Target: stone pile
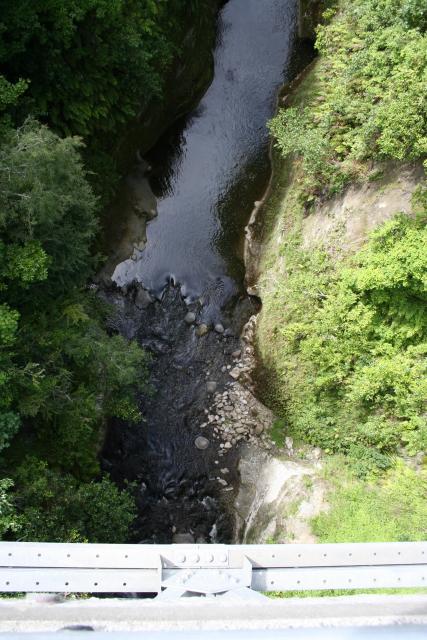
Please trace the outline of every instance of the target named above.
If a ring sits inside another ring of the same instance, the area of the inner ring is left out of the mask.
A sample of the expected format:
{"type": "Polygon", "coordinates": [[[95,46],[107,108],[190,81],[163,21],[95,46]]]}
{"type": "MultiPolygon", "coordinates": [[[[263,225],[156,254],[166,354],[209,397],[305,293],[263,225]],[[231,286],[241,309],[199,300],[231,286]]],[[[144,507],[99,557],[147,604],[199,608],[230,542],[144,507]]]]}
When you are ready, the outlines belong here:
{"type": "MultiPolygon", "coordinates": [[[[275,417],[270,410],[257,400],[253,393],[251,373],[255,366],[254,349],[252,345],[257,317],[253,316],[246,325],[242,337],[242,347],[231,354],[233,363],[224,367],[223,373],[228,371],[230,378],[223,392],[214,392],[209,408],[205,410],[206,420],[200,425],[201,429],[210,427],[213,439],[219,441],[219,450],[218,455],[223,455],[232,449],[240,441],[252,442],[268,450],[274,445],[268,436],[268,432],[275,417]]],[[[208,392],[212,393],[214,386],[208,378],[207,385],[208,392]]],[[[211,375],[207,372],[207,378],[211,375]]]]}

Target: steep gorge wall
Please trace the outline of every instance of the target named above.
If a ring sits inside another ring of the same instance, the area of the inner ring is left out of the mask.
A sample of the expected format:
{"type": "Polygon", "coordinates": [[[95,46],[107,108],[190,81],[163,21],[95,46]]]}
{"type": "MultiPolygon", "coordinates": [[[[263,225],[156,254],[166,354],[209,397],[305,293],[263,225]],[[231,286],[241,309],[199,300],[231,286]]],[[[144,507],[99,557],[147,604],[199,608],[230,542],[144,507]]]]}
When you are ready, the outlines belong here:
{"type": "Polygon", "coordinates": [[[149,151],[171,124],[191,110],[201,97],[212,80],[213,72],[213,52],[216,36],[216,22],[219,9],[224,4],[224,0],[213,0],[204,7],[204,12],[193,24],[189,24],[182,33],[177,34],[177,43],[181,48],[180,55],[176,57],[168,76],[165,80],[162,99],[153,101],[147,108],[140,113],[135,121],[130,124],[126,133],[118,142],[115,152],[119,166],[123,169],[133,163],[135,151],[139,150],[142,155],[149,151]]]}

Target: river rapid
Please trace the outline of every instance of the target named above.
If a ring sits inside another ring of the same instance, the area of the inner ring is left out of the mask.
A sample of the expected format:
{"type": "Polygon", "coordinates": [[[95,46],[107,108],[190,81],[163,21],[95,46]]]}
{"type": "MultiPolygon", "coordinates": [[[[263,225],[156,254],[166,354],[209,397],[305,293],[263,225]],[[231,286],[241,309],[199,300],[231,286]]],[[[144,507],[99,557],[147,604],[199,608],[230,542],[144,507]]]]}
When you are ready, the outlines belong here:
{"type": "MultiPolygon", "coordinates": [[[[129,178],[134,192],[141,186],[141,198],[146,198],[148,180],[155,198],[150,194],[152,210],[158,213],[148,224],[145,243],[135,236],[131,251],[111,271],[114,285],[105,289],[104,295],[118,310],[111,326],[130,339],[135,339],[151,354],[150,391],[141,395],[140,402],[144,420],[135,426],[118,420],[110,425],[102,454],[103,467],[120,486],[132,482],[139,511],[132,541],[165,543],[170,541],[229,542],[234,538],[231,506],[238,483],[239,446],[250,434],[250,425],[238,435],[210,417],[212,399],[223,394],[225,409],[237,379],[244,380],[244,366],[233,376],[242,357],[241,331],[251,316],[259,310],[259,301],[247,295],[244,288],[243,234],[255,201],[261,197],[269,178],[269,138],[266,123],[274,113],[278,88],[291,78],[297,28],[297,0],[229,0],[219,14],[217,43],[214,54],[214,80],[200,103],[186,118],[173,126],[144,160],[132,170],[129,178]],[[198,449],[194,443],[202,435],[206,448],[198,449]],[[228,432],[219,437],[220,427],[228,432]],[[146,160],[151,168],[147,177],[146,160]]],[[[130,223],[126,234],[133,236],[130,223]]]]}

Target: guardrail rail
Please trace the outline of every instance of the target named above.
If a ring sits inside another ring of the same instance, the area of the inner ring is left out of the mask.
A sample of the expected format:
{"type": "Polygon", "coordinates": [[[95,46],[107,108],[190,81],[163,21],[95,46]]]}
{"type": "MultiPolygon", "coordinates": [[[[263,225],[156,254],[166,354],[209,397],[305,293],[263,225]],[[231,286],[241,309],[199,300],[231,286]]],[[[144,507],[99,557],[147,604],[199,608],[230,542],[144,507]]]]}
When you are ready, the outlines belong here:
{"type": "Polygon", "coordinates": [[[323,544],[253,545],[143,545],[0,542],[0,592],[107,593],[155,593],[159,599],[169,599],[189,595],[218,596],[232,593],[246,599],[257,599],[265,597],[259,592],[346,589],[427,587],[427,542],[323,544]]]}

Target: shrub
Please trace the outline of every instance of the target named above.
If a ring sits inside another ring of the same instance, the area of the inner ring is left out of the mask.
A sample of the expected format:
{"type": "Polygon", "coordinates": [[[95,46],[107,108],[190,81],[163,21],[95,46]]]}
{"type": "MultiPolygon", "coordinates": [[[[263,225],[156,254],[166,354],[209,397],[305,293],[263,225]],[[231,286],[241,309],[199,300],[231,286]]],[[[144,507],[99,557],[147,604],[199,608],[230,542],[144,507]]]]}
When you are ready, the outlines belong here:
{"type": "Polygon", "coordinates": [[[271,129],[277,140],[277,145],[284,155],[295,154],[303,159],[306,176],[306,197],[340,189],[352,178],[362,175],[368,170],[370,161],[387,159],[410,160],[422,159],[427,152],[427,103],[425,99],[425,88],[427,80],[427,10],[423,0],[409,0],[403,3],[398,0],[340,0],[338,12],[333,21],[318,28],[316,45],[320,53],[316,89],[304,106],[293,106],[281,110],[271,123],[271,129]]]}
{"type": "Polygon", "coordinates": [[[349,474],[343,478],[342,460],[339,465],[340,471],[334,471],[335,482],[332,482],[332,489],[329,496],[330,510],[315,517],[312,523],[314,533],[318,536],[320,542],[381,542],[425,540],[427,535],[427,475],[425,471],[416,472],[400,463],[386,473],[382,481],[375,484],[357,481],[349,474]]]}
{"type": "Polygon", "coordinates": [[[59,473],[48,466],[46,462],[33,457],[27,457],[16,472],[16,519],[19,529],[20,539],[26,541],[122,543],[127,542],[129,535],[129,528],[136,514],[134,501],[128,492],[119,490],[106,476],[98,482],[78,483],[71,475],[59,473]]]}

